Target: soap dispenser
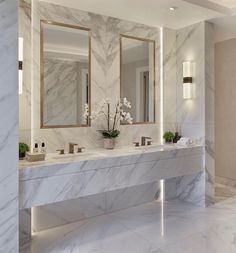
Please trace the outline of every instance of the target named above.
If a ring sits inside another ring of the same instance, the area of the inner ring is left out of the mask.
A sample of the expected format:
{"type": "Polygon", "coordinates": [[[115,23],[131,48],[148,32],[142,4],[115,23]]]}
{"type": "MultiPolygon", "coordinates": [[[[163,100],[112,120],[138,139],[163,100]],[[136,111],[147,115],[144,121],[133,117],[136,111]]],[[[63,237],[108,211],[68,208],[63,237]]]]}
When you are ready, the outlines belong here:
{"type": "Polygon", "coordinates": [[[46,147],[44,141],[41,146],[41,153],[47,154],[46,153],[46,147]]]}
{"type": "Polygon", "coordinates": [[[33,153],[38,153],[39,152],[38,143],[35,143],[35,145],[33,149],[33,153]]]}

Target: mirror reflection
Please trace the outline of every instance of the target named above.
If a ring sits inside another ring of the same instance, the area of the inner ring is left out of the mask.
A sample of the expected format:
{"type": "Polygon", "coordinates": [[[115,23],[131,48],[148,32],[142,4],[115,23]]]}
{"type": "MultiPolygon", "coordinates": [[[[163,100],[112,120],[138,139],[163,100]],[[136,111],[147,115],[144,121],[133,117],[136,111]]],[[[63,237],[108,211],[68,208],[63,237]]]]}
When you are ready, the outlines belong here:
{"type": "Polygon", "coordinates": [[[125,97],[131,102],[132,106],[130,112],[134,120],[134,124],[151,123],[155,123],[155,78],[154,74],[155,68],[155,41],[143,39],[121,35],[121,98],[125,97]]]}
{"type": "Polygon", "coordinates": [[[41,24],[41,127],[44,128],[67,127],[80,126],[85,126],[89,125],[89,122],[83,118],[86,104],[90,105],[90,33],[89,29],[42,21],[41,24]]]}

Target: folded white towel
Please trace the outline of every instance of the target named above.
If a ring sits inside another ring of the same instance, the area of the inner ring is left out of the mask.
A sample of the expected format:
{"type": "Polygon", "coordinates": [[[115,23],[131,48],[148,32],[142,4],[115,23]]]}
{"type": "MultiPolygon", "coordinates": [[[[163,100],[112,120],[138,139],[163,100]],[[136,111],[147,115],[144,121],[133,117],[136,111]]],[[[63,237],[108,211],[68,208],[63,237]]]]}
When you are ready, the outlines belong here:
{"type": "Polygon", "coordinates": [[[178,140],[177,144],[182,145],[190,145],[191,143],[191,139],[186,137],[181,137],[179,141],[178,140]]]}

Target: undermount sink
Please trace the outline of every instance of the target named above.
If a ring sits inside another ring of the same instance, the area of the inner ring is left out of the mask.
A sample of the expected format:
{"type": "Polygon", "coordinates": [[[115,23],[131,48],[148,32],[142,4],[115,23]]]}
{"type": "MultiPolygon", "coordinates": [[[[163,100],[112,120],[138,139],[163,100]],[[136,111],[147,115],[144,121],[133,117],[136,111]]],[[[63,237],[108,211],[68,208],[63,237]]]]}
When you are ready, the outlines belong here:
{"type": "Polygon", "coordinates": [[[66,154],[59,154],[52,157],[54,159],[70,159],[82,157],[87,156],[102,156],[102,154],[95,152],[80,152],[82,153],[66,154]]]}
{"type": "Polygon", "coordinates": [[[170,144],[166,145],[168,144],[157,144],[155,145],[149,145],[137,147],[135,147],[135,149],[142,150],[151,150],[149,149],[153,150],[151,149],[155,150],[156,149],[160,150],[164,149],[162,150],[167,150],[175,148],[175,146],[170,144]]]}

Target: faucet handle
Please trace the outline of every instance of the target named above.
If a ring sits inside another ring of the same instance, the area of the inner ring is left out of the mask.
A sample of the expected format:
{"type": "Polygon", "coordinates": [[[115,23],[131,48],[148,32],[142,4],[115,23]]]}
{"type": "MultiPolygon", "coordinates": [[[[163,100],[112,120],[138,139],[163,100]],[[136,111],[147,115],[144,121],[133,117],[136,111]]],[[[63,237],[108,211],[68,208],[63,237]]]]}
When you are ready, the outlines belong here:
{"type": "Polygon", "coordinates": [[[133,143],[135,147],[139,147],[139,142],[133,142],[133,143]]]}
{"type": "Polygon", "coordinates": [[[77,153],[81,153],[84,148],[85,150],[85,147],[78,147],[77,153]]]}
{"type": "Polygon", "coordinates": [[[60,156],[61,155],[65,153],[64,149],[59,149],[55,151],[59,152],[60,156]]]}

